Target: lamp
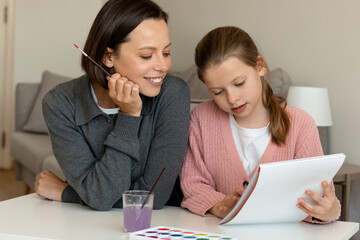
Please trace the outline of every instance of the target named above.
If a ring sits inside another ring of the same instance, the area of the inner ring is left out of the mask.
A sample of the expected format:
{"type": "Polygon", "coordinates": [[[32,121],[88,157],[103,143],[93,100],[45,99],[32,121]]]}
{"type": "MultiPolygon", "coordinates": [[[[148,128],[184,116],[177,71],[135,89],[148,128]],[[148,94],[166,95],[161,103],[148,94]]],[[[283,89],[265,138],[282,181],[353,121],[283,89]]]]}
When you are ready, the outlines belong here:
{"type": "MultiPolygon", "coordinates": [[[[318,127],[325,127],[332,126],[332,121],[331,112],[328,94],[328,90],[325,88],[307,87],[295,86],[291,86],[288,91],[287,100],[288,105],[296,107],[303,110],[309,114],[313,118],[315,122],[318,127]]],[[[322,144],[323,149],[325,154],[328,154],[328,135],[327,128],[319,128],[320,139],[322,144]]]]}
{"type": "Polygon", "coordinates": [[[289,88],[287,99],[287,103],[292,106],[299,108],[305,111],[314,119],[317,126],[319,127],[328,126],[332,126],[332,122],[330,106],[328,94],[328,90],[325,88],[305,87],[293,86],[289,88]]]}

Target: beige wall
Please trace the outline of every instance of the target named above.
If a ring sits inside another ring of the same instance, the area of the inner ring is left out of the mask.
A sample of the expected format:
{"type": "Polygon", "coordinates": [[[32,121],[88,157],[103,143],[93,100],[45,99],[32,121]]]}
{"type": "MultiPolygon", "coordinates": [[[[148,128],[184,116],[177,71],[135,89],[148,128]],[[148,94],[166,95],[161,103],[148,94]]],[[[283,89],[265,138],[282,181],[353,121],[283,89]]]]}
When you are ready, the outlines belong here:
{"type": "Polygon", "coordinates": [[[73,42],[79,46],[83,46],[92,23],[97,13],[103,4],[103,0],[21,0],[16,0],[15,11],[15,41],[14,64],[14,86],[19,82],[40,82],[42,72],[46,70],[72,77],[78,76],[82,73],[80,65],[80,52],[74,47],[73,42]]]}

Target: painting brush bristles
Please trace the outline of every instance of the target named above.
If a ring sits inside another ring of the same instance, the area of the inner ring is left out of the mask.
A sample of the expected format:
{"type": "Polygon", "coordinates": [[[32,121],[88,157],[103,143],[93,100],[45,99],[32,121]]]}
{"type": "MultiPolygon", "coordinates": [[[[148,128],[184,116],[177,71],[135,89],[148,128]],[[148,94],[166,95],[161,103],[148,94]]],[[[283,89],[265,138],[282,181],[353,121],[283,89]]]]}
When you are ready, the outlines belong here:
{"type": "Polygon", "coordinates": [[[89,56],[80,48],[75,44],[73,45],[86,57],[91,61],[104,72],[107,76],[111,77],[111,74],[107,72],[104,68],[97,63],[89,56]]]}

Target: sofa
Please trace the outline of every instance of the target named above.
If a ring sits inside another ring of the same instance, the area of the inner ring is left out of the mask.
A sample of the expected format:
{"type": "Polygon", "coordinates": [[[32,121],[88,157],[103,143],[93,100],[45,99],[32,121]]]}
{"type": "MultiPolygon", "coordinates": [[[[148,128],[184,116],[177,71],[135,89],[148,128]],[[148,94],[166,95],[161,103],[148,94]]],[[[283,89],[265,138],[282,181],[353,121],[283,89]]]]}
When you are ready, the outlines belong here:
{"type": "Polygon", "coordinates": [[[44,71],[41,81],[37,83],[21,83],[17,84],[15,94],[15,128],[10,141],[10,152],[15,161],[15,178],[24,181],[27,186],[29,191],[34,189],[34,184],[36,175],[45,169],[50,169],[61,178],[64,179],[62,172],[52,152],[51,142],[47,130],[45,123],[42,116],[42,112],[41,103],[43,98],[47,91],[58,84],[70,80],[70,78],[44,71]]]}
{"type": "MultiPolygon", "coordinates": [[[[34,184],[36,175],[45,169],[50,170],[62,179],[66,180],[52,152],[51,142],[42,116],[41,103],[45,93],[58,84],[70,80],[70,78],[55,74],[45,70],[39,83],[20,83],[16,85],[15,102],[15,130],[11,137],[11,143],[10,151],[15,160],[15,175],[16,179],[24,181],[31,192],[34,188],[34,184]]],[[[195,65],[182,72],[172,72],[172,74],[180,77],[186,81],[191,91],[192,107],[201,102],[212,98],[204,84],[198,79],[195,65]]],[[[291,84],[291,80],[288,74],[283,70],[278,68],[270,72],[269,82],[276,94],[286,96],[288,89],[291,84]]]]}

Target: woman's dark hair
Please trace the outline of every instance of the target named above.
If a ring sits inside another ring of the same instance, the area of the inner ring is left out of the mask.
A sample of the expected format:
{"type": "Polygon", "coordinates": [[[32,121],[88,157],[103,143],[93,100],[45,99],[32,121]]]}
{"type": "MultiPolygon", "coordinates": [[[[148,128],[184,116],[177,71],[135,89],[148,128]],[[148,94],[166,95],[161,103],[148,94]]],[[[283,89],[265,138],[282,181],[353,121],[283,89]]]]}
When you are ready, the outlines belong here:
{"type": "MultiPolygon", "coordinates": [[[[150,0],[109,0],[101,9],[95,19],[89,33],[84,47],[84,51],[99,64],[110,73],[114,73],[114,70],[107,67],[103,64],[103,60],[107,46],[117,52],[119,45],[129,40],[128,36],[143,20],[152,19],[164,20],[167,24],[168,15],[155,3],[150,0]]],[[[97,66],[84,56],[82,56],[81,63],[82,68],[87,74],[91,80],[96,82],[106,89],[108,89],[106,76],[97,66]]]]}
{"type": "MultiPolygon", "coordinates": [[[[259,66],[268,68],[265,60],[261,57],[255,44],[249,34],[237,27],[228,26],[214,29],[204,36],[198,44],[195,51],[195,62],[197,66],[199,79],[204,82],[204,72],[212,67],[221,63],[231,57],[235,57],[243,62],[247,65],[256,69],[259,66]]],[[[283,97],[274,95],[272,89],[267,80],[263,77],[261,77],[262,89],[262,97],[263,105],[270,111],[270,122],[269,129],[273,142],[278,145],[284,144],[290,127],[290,123],[289,118],[284,108],[286,107],[286,101],[283,97]]]]}

